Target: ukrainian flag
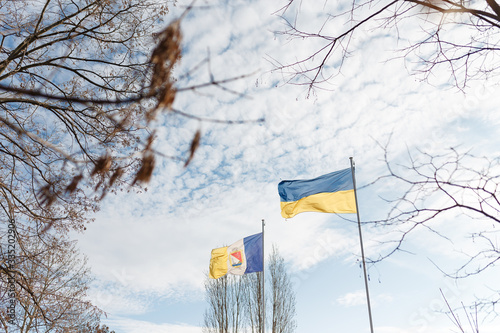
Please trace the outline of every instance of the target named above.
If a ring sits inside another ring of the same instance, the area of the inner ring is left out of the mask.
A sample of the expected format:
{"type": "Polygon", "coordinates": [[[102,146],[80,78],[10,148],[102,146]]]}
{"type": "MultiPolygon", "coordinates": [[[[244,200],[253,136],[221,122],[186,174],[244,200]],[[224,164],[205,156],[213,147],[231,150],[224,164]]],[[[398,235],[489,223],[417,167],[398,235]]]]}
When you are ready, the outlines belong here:
{"type": "Polygon", "coordinates": [[[285,218],[290,218],[302,212],[348,213],[356,213],[356,206],[354,190],[352,173],[351,169],[345,169],[324,175],[314,179],[306,180],[288,180],[282,181],[278,184],[278,188],[281,204],[281,215],[285,218]]]}
{"type": "Polygon", "coordinates": [[[263,271],[263,254],[262,233],[258,233],[241,239],[229,246],[220,248],[213,249],[211,253],[211,257],[209,269],[209,278],[217,279],[227,274],[243,275],[244,274],[263,271]]]}

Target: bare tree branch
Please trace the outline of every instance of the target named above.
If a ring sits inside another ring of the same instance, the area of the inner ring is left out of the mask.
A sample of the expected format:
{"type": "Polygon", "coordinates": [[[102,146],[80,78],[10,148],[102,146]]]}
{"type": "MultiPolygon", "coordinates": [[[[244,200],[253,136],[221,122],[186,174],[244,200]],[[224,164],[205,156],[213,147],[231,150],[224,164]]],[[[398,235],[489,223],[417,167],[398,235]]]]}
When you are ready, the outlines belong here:
{"type": "Polygon", "coordinates": [[[324,21],[318,31],[304,31],[296,19],[300,17],[300,6],[297,1],[292,0],[275,13],[283,18],[286,28],[277,33],[291,39],[310,39],[323,40],[323,44],[310,52],[310,55],[285,63],[278,59],[269,59],[277,71],[283,72],[287,83],[308,86],[308,97],[314,89],[322,89],[322,84],[330,81],[341,72],[346,60],[354,50],[350,46],[350,41],[358,34],[374,33],[387,29],[398,29],[398,25],[405,22],[421,20],[420,29],[428,36],[423,39],[410,40],[411,45],[402,49],[407,58],[417,54],[419,63],[415,73],[422,73],[425,79],[440,66],[444,65],[451,69],[450,76],[458,88],[464,89],[470,79],[481,78],[498,70],[500,66],[495,60],[486,60],[489,54],[494,54],[500,47],[497,41],[500,27],[500,7],[495,0],[487,0],[482,9],[475,1],[455,1],[449,0],[438,2],[426,0],[401,0],[378,2],[371,0],[352,2],[351,10],[342,12],[330,12],[322,7],[318,9],[318,14],[323,14],[324,21]],[[289,19],[291,7],[297,3],[298,13],[293,22],[289,19]],[[458,38],[451,33],[453,27],[463,28],[458,38]],[[337,74],[326,74],[333,63],[337,63],[335,70],[337,74]],[[440,16],[441,20],[437,22],[427,18],[431,15],[440,16]],[[326,30],[336,32],[322,33],[326,30]]]}

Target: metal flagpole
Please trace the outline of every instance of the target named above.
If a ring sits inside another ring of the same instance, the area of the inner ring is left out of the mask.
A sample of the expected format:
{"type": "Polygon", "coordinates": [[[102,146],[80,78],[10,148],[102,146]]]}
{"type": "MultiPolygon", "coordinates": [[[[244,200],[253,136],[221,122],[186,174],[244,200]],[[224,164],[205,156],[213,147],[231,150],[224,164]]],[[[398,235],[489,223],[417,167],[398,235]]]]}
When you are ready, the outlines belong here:
{"type": "Polygon", "coordinates": [[[360,242],[361,249],[362,263],[364,275],[367,302],[369,318],[371,333],[374,333],[373,326],[371,308],[370,301],[368,285],[368,281],[366,267],[364,251],[363,244],[360,218],[358,206],[356,187],[355,174],[355,164],[352,157],[350,157],[351,168],[353,183],[354,192],[355,198],[356,210],[358,222],[358,226],[360,242]]]}
{"type": "Polygon", "coordinates": [[[266,315],[265,308],[265,277],[264,270],[265,272],[265,268],[264,241],[264,230],[265,222],[263,218],[262,220],[262,261],[263,265],[262,274],[262,296],[261,300],[262,304],[262,333],[265,333],[265,313],[266,315]]]}

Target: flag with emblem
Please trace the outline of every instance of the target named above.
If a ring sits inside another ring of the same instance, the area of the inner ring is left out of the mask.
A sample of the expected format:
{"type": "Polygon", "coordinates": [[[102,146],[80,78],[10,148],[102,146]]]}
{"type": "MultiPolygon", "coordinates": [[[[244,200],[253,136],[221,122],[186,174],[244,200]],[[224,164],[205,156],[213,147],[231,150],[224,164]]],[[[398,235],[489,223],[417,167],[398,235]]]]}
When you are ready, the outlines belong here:
{"type": "Polygon", "coordinates": [[[250,273],[263,271],[263,254],[262,233],[258,233],[241,239],[229,246],[218,248],[212,250],[209,271],[209,278],[217,279],[227,274],[241,275],[250,273]]]}

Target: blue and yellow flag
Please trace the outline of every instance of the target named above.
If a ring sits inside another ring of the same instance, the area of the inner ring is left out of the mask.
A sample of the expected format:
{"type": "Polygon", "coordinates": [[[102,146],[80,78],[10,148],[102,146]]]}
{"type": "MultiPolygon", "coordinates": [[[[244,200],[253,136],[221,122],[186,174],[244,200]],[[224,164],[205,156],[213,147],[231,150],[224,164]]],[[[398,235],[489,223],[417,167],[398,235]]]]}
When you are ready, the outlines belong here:
{"type": "Polygon", "coordinates": [[[278,184],[278,188],[281,204],[281,215],[285,218],[290,218],[302,212],[348,213],[356,213],[356,206],[352,173],[351,168],[334,172],[309,180],[288,180],[282,181],[278,184]]]}

